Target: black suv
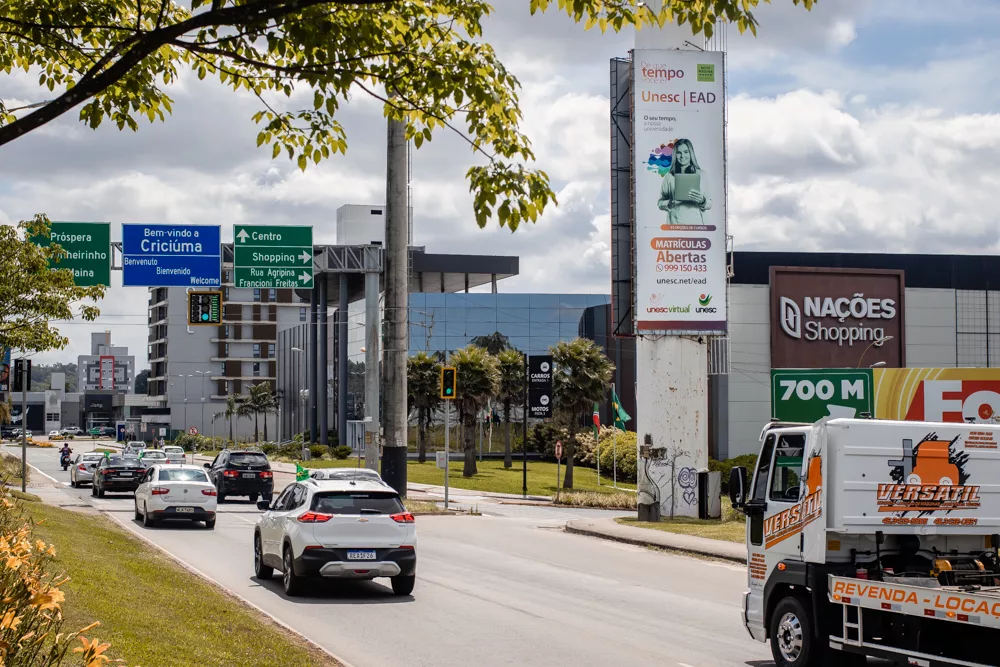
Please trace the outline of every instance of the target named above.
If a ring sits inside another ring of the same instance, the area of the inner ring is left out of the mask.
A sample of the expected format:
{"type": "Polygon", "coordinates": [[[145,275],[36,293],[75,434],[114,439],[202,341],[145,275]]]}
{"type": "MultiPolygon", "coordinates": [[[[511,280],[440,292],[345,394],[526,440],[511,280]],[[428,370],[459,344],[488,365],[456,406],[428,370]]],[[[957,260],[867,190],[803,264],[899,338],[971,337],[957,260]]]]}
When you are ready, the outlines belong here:
{"type": "Polygon", "coordinates": [[[265,454],[257,450],[225,450],[220,452],[213,462],[204,466],[208,470],[209,478],[216,487],[218,503],[223,503],[226,496],[248,496],[251,502],[257,502],[259,497],[270,501],[273,493],[273,474],[265,454]]]}
{"type": "Polygon", "coordinates": [[[133,492],[138,488],[140,481],[147,468],[138,457],[130,456],[111,455],[103,458],[94,471],[92,490],[92,496],[104,498],[106,491],[117,491],[133,492]]]}

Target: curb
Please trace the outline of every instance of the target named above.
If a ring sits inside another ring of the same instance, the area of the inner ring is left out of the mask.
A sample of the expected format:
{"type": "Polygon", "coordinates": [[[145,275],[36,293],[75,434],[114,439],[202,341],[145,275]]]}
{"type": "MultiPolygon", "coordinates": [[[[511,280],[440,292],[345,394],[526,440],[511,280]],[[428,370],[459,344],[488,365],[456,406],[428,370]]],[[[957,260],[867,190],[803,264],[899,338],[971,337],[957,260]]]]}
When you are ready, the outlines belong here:
{"type": "Polygon", "coordinates": [[[700,556],[706,556],[746,566],[746,558],[737,558],[721,553],[681,546],[668,545],[646,540],[614,535],[597,531],[573,527],[568,524],[563,528],[566,533],[576,534],[644,547],[650,547],[660,549],[665,549],[700,556]]]}

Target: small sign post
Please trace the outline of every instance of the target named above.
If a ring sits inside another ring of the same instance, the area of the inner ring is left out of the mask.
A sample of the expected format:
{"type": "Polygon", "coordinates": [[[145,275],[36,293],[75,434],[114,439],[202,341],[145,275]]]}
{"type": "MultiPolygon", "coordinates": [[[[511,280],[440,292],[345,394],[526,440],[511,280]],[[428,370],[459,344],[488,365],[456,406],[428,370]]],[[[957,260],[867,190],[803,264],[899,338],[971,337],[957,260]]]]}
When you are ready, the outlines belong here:
{"type": "Polygon", "coordinates": [[[199,433],[198,427],[192,426],[188,429],[188,433],[193,436],[197,436],[199,433]]]}
{"type": "Polygon", "coordinates": [[[444,499],[445,509],[447,512],[449,505],[449,472],[450,446],[449,442],[450,426],[450,402],[455,400],[457,393],[457,369],[453,367],[442,367],[440,378],[440,398],[444,401],[445,423],[444,442],[445,446],[444,459],[444,499]]]}
{"type": "Polygon", "coordinates": [[[560,489],[560,470],[561,460],[563,453],[563,447],[561,441],[557,441],[555,447],[555,455],[557,462],[557,484],[556,486],[557,490],[556,497],[558,501],[560,489]]]}

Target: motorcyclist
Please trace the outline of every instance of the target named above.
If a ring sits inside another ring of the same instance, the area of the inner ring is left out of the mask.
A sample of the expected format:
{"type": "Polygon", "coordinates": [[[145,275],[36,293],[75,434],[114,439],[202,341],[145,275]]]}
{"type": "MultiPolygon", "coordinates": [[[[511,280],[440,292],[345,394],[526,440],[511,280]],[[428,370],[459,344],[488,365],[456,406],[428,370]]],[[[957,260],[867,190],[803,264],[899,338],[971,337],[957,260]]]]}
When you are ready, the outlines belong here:
{"type": "Polygon", "coordinates": [[[64,443],[60,451],[61,456],[60,458],[61,462],[67,462],[73,450],[69,447],[68,443],[64,443]]]}

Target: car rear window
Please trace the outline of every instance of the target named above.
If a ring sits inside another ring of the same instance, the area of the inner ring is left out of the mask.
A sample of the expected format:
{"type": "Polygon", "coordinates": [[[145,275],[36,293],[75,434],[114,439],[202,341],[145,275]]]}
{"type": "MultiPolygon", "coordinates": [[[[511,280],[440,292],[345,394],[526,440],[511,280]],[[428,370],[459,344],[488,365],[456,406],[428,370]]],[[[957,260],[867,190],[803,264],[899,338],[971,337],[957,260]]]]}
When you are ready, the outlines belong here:
{"type": "Polygon", "coordinates": [[[83,457],[83,460],[88,462],[93,461],[98,461],[100,460],[104,457],[100,455],[85,454],[83,457]]]}
{"type": "Polygon", "coordinates": [[[268,463],[265,455],[257,453],[232,453],[230,456],[230,464],[238,466],[264,466],[268,463]]]}
{"type": "Polygon", "coordinates": [[[108,465],[112,467],[128,467],[130,466],[141,467],[141,463],[137,457],[127,457],[111,456],[108,461],[108,465]]]}
{"type": "Polygon", "coordinates": [[[158,477],[159,481],[199,482],[207,483],[209,481],[205,473],[201,470],[189,469],[160,469],[158,477]]]}
{"type": "Polygon", "coordinates": [[[163,450],[166,454],[183,454],[184,450],[179,447],[168,447],[163,450]]]}
{"type": "Polygon", "coordinates": [[[313,498],[312,511],[328,514],[360,514],[364,513],[379,514],[391,514],[403,512],[404,508],[397,494],[390,492],[326,492],[316,494],[313,498]]]}

